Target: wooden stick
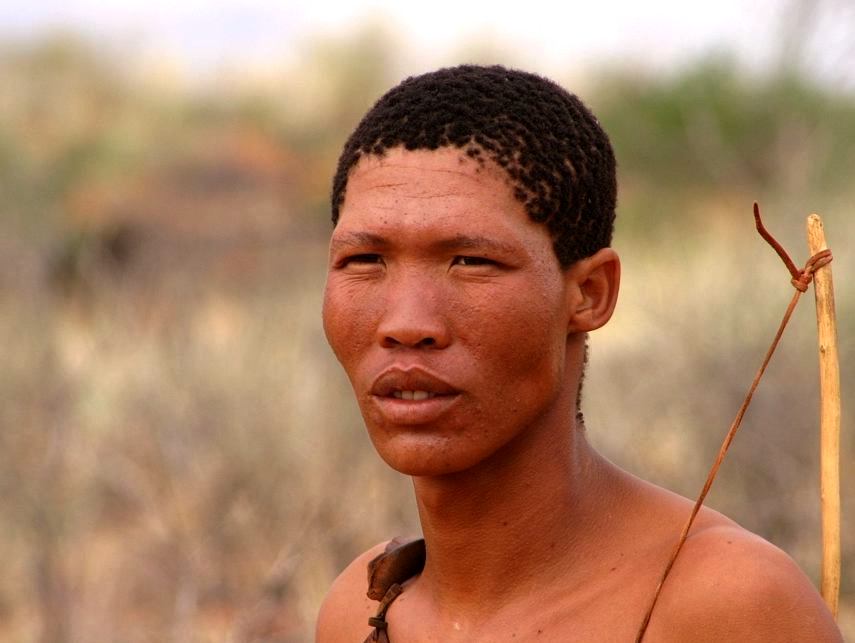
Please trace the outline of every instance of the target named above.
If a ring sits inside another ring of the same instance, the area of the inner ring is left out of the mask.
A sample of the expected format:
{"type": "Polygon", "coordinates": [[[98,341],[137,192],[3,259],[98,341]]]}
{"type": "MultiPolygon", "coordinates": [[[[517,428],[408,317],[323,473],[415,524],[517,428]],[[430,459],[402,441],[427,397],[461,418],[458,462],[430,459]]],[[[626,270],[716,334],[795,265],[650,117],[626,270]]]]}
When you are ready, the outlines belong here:
{"type": "MultiPolygon", "coordinates": [[[[821,593],[832,614],[837,618],[840,582],[840,480],[839,475],[840,431],[840,388],[836,318],[831,265],[827,265],[818,269],[814,275],[820,370],[820,443],[821,453],[820,470],[821,476],[820,485],[823,547],[821,573],[821,593]]],[[[808,246],[812,255],[827,248],[822,221],[818,214],[811,214],[807,219],[808,246]]]]}

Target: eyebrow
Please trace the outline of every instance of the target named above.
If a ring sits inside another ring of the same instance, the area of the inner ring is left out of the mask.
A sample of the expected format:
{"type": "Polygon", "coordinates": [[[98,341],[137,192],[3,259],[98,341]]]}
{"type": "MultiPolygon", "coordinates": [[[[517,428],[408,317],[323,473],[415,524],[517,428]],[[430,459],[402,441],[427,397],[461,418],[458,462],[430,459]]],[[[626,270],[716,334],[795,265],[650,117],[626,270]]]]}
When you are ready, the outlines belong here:
{"type": "Polygon", "coordinates": [[[349,246],[358,247],[367,246],[380,248],[384,248],[390,245],[387,239],[379,235],[371,233],[354,231],[338,235],[333,238],[331,244],[331,249],[337,249],[343,246],[349,246]]]}
{"type": "MultiPolygon", "coordinates": [[[[518,254],[522,249],[513,244],[483,235],[469,235],[459,234],[430,243],[430,249],[437,251],[474,250],[481,249],[494,251],[509,254],[518,254]]],[[[394,245],[387,237],[369,232],[354,231],[345,233],[333,239],[331,246],[334,250],[344,246],[363,247],[368,247],[380,249],[384,249],[394,245]]]]}
{"type": "Polygon", "coordinates": [[[461,250],[484,249],[505,253],[514,254],[520,253],[521,249],[515,245],[482,235],[464,235],[460,234],[446,239],[441,240],[431,245],[440,250],[461,250]]]}

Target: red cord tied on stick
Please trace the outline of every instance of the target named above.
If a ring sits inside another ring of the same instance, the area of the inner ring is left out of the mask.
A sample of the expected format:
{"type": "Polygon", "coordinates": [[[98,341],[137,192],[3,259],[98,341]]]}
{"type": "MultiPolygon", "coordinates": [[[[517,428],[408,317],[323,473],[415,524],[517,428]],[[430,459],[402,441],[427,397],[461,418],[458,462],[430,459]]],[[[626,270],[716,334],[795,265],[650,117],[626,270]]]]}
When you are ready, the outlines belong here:
{"type": "Polygon", "coordinates": [[[756,227],[760,235],[775,250],[786,266],[792,277],[791,282],[794,287],[801,292],[806,292],[813,279],[814,272],[832,261],[833,257],[830,249],[823,250],[810,257],[803,270],[799,270],[786,251],[764,226],[760,215],[759,204],[754,202],[754,215],[756,227]]]}

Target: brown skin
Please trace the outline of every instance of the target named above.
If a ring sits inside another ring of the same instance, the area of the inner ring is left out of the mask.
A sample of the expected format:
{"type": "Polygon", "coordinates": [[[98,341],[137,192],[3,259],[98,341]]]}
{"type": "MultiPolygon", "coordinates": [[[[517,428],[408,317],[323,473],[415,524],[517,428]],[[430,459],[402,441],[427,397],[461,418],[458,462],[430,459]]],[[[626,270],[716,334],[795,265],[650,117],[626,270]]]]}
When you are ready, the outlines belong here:
{"type": "MultiPolygon", "coordinates": [[[[562,270],[545,227],[529,220],[500,169],[466,159],[459,150],[405,151],[396,148],[382,158],[366,157],[352,170],[341,217],[332,239],[324,311],[324,330],[352,384],[374,445],[387,464],[412,477],[428,554],[424,572],[410,581],[387,615],[393,643],[432,641],[633,641],[657,581],[691,507],[689,501],[624,473],[595,452],[574,422],[586,333],[606,324],[615,308],[620,272],[618,256],[607,248],[562,270]],[[399,390],[429,391],[431,399],[396,399],[399,390]]],[[[645,641],[841,641],[840,634],[810,582],[784,553],[712,510],[703,510],[670,576],[652,618],[645,641]]],[[[321,608],[317,629],[319,643],[362,641],[372,629],[366,623],[378,605],[367,598],[366,563],[383,548],[381,544],[356,559],[338,578],[321,608]]]]}

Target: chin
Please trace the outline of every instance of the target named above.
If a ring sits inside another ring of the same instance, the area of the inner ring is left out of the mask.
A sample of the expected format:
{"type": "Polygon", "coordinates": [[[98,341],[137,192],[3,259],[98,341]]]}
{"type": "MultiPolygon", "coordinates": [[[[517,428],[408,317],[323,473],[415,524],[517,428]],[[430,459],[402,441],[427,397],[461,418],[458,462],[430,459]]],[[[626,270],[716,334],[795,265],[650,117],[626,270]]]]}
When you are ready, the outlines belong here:
{"type": "Polygon", "coordinates": [[[485,458],[469,453],[453,440],[419,433],[418,435],[397,435],[376,439],[372,435],[372,440],[378,453],[387,465],[402,474],[415,477],[428,476],[439,476],[455,474],[475,466],[485,458]]]}

